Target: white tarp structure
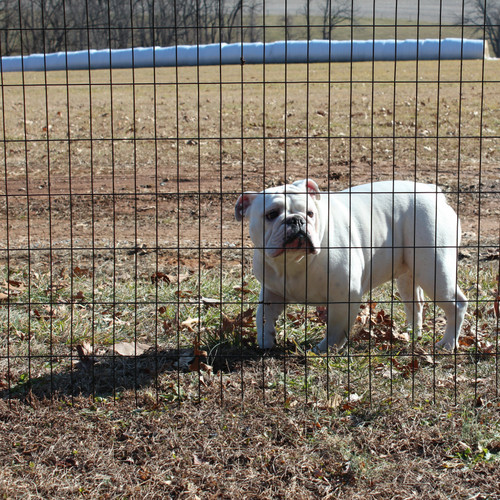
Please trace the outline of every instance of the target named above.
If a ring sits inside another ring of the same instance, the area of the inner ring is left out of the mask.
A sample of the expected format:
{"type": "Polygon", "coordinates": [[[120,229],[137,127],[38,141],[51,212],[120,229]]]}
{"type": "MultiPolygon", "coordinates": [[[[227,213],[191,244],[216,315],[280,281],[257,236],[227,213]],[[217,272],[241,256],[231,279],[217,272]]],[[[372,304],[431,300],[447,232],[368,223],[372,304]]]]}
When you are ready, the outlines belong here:
{"type": "Polygon", "coordinates": [[[4,71],[26,71],[77,70],[119,68],[237,64],[244,62],[248,64],[276,63],[337,62],[384,60],[417,60],[452,59],[481,59],[484,55],[483,40],[448,38],[447,39],[397,40],[330,41],[326,40],[298,41],[279,41],[271,43],[251,43],[215,44],[192,46],[91,50],[6,57],[1,58],[0,69],[4,71]]]}

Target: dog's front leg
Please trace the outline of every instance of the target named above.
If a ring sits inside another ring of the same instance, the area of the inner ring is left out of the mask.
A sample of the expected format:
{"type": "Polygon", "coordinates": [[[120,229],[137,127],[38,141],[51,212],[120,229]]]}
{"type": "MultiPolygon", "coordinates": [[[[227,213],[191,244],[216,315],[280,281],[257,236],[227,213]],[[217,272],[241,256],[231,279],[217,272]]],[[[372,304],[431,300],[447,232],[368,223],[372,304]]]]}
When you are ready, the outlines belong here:
{"type": "Polygon", "coordinates": [[[336,346],[339,350],[344,346],[348,339],[349,333],[355,321],[360,305],[359,300],[355,300],[349,303],[334,303],[328,305],[327,333],[325,337],[314,349],[315,353],[325,352],[329,346],[336,346]]]}
{"type": "Polygon", "coordinates": [[[284,306],[284,301],[283,297],[277,295],[262,287],[259,298],[259,304],[256,317],[257,327],[257,337],[259,346],[264,349],[268,349],[274,347],[276,339],[275,324],[279,316],[283,312],[284,306]]]}

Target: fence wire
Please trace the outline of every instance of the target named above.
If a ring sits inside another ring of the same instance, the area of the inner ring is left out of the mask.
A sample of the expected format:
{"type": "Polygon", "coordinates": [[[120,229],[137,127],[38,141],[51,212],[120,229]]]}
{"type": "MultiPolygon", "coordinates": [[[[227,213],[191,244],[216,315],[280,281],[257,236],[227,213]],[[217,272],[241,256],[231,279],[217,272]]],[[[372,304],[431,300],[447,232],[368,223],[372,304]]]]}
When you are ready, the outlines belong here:
{"type": "Polygon", "coordinates": [[[250,405],[253,398],[348,411],[355,406],[399,398],[419,402],[486,405],[499,398],[499,119],[500,65],[494,36],[500,28],[495,2],[438,2],[431,14],[420,0],[412,8],[396,0],[387,14],[387,2],[306,2],[298,8],[276,2],[247,2],[147,0],[138,2],[46,0],[38,3],[4,1],[0,16],[0,56],[4,57],[61,51],[67,60],[77,51],[106,48],[121,49],[158,45],[201,45],[247,42],[453,38],[483,40],[484,48],[481,59],[435,59],[395,60],[336,63],[316,63],[246,64],[242,45],[240,65],[185,66],[180,58],[174,67],[157,66],[128,68],[45,71],[0,72],[3,161],[1,177],[0,388],[2,398],[110,398],[118,401],[125,392],[162,403],[240,399],[250,405]],[[467,295],[468,305],[456,351],[436,347],[447,323],[459,320],[459,289],[467,295]],[[437,195],[422,195],[408,183],[397,187],[394,180],[438,185],[461,222],[460,230],[437,195]],[[348,342],[325,349],[314,348],[325,337],[328,321],[331,344],[341,328],[348,342]],[[264,258],[275,223],[283,255],[264,258]],[[258,335],[259,303],[264,309],[264,329],[277,318],[275,346],[272,332],[258,335]],[[396,285],[402,251],[410,278],[407,288],[396,285]],[[390,181],[386,195],[373,183],[363,193],[342,190],[380,181],[390,181]],[[424,307],[422,334],[406,325],[424,307]],[[304,228],[299,239],[282,236],[295,225],[304,228]],[[267,188],[286,195],[255,196],[267,188]],[[317,184],[289,185],[302,179],[313,179],[317,184]],[[315,232],[325,235],[313,251],[315,232]],[[425,297],[416,285],[428,280],[425,297]],[[430,240],[418,240],[425,226],[430,240]],[[434,261],[425,261],[430,245],[434,261]],[[259,296],[261,285],[272,294],[259,296]],[[315,186],[323,193],[319,203],[315,186]]]}

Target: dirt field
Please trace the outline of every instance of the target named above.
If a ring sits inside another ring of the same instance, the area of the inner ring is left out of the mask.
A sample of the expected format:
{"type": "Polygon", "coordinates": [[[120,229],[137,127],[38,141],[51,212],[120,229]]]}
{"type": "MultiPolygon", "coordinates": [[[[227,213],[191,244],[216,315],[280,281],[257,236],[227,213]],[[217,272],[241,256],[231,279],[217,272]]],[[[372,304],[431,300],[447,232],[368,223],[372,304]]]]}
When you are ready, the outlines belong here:
{"type": "MultiPolygon", "coordinates": [[[[193,69],[188,68],[135,71],[52,73],[48,74],[46,86],[43,74],[26,74],[23,88],[19,75],[5,74],[3,91],[6,145],[0,187],[10,197],[1,199],[8,219],[10,249],[21,249],[29,247],[127,247],[143,244],[176,249],[180,246],[211,247],[240,244],[241,227],[231,216],[237,193],[308,176],[315,178],[323,189],[340,189],[371,180],[400,178],[439,183],[448,193],[463,222],[465,244],[497,244],[499,173],[497,97],[498,62],[458,61],[429,62],[370,63],[304,66],[254,66],[193,69]],[[481,232],[477,230],[479,209],[481,213],[481,232]]],[[[6,223],[0,230],[1,247],[6,248],[6,223]]]]}
{"type": "Polygon", "coordinates": [[[5,498],[483,498],[499,498],[500,430],[498,322],[498,273],[500,168],[498,102],[500,61],[443,61],[320,65],[258,66],[86,72],[3,75],[1,133],[4,145],[0,187],[0,261],[3,268],[0,311],[3,323],[0,364],[0,493],[5,498]],[[361,327],[371,306],[358,319],[350,356],[313,357],[305,353],[310,336],[323,335],[324,323],[320,310],[291,310],[282,323],[287,336],[278,350],[264,356],[255,346],[254,312],[257,286],[251,275],[251,245],[246,228],[234,220],[234,203],[239,193],[306,177],[316,178],[321,188],[335,190],[369,181],[397,178],[439,183],[461,218],[463,231],[459,278],[471,301],[463,342],[455,356],[432,349],[444,319],[429,306],[423,342],[404,342],[399,327],[401,306],[389,290],[373,298],[373,336],[361,327]],[[142,356],[122,357],[113,350],[118,342],[142,341],[147,349],[142,356]]]}

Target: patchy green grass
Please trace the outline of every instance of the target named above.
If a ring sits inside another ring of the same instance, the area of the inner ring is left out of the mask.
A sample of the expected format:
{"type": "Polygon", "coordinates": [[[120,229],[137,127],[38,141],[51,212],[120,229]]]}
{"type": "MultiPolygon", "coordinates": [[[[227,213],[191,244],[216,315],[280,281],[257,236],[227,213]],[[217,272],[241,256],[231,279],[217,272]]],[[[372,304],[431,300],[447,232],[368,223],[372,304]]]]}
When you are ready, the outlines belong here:
{"type": "MultiPolygon", "coordinates": [[[[462,265],[459,283],[469,296],[470,304],[458,352],[454,354],[434,349],[434,343],[443,332],[445,321],[440,310],[427,301],[423,337],[417,340],[405,327],[404,308],[390,284],[374,291],[360,311],[347,348],[317,356],[308,349],[325,336],[325,308],[289,304],[277,325],[278,347],[265,355],[256,347],[255,313],[258,301],[259,285],[251,274],[242,275],[238,270],[222,275],[218,269],[168,274],[157,271],[151,274],[139,273],[132,280],[127,273],[116,273],[111,282],[106,273],[78,267],[56,276],[25,269],[2,276],[8,296],[0,307],[1,321],[6,327],[2,342],[1,367],[6,394],[23,392],[32,382],[43,381],[43,393],[63,390],[52,382],[54,376],[74,375],[86,366],[84,385],[79,381],[65,393],[91,392],[99,395],[96,368],[113,374],[102,388],[103,394],[118,391],[118,371],[123,370],[121,385],[135,386],[139,372],[154,385],[159,397],[172,398],[169,382],[164,396],[160,381],[178,378],[179,388],[200,378],[214,377],[213,372],[228,373],[241,370],[243,376],[246,362],[263,364],[263,394],[268,390],[281,395],[286,402],[316,401],[320,406],[366,403],[402,398],[417,401],[447,400],[454,404],[497,394],[497,319],[494,308],[496,270],[494,261],[481,261],[476,265],[462,265]],[[282,367],[274,374],[266,366],[268,359],[281,360],[282,367]],[[133,350],[125,354],[116,348],[124,343],[133,350]],[[478,269],[480,282],[476,284],[478,269]]],[[[191,394],[184,388],[183,397],[200,397],[203,389],[191,394]]]]}

